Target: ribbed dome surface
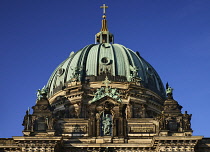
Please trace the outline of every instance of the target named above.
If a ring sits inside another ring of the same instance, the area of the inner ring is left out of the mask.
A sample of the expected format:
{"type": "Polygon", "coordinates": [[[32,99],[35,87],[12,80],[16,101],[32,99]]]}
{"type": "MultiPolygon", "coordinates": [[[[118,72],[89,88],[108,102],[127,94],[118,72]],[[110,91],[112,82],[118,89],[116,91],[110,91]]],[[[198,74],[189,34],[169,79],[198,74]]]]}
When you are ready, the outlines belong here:
{"type": "Polygon", "coordinates": [[[48,82],[47,86],[49,90],[49,97],[56,93],[58,89],[55,88],[61,88],[65,86],[67,82],[73,81],[76,79],[79,81],[85,81],[85,78],[89,76],[99,76],[102,74],[109,74],[113,76],[120,76],[124,77],[126,81],[132,81],[132,78],[135,77],[141,78],[141,81],[145,88],[147,88],[155,92],[164,98],[165,94],[165,91],[161,80],[159,76],[153,67],[138,54],[122,45],[118,44],[103,43],[99,44],[92,44],[87,46],[75,53],[71,53],[69,57],[58,66],[52,74],[48,82]]]}

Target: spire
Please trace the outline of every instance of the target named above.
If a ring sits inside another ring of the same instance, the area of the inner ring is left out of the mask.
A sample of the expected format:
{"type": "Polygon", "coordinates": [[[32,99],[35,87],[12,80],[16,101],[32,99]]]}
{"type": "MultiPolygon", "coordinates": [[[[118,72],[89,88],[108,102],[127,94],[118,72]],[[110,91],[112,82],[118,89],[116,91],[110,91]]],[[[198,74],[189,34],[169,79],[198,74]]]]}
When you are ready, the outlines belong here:
{"type": "Polygon", "coordinates": [[[108,5],[107,7],[104,3],[103,6],[99,7],[103,9],[103,14],[102,19],[103,17],[102,21],[102,25],[101,29],[99,33],[97,33],[95,37],[96,37],[95,42],[96,43],[113,43],[114,39],[113,41],[113,35],[109,32],[107,24],[106,15],[106,10],[108,7],[108,5]]]}
{"type": "Polygon", "coordinates": [[[102,22],[102,26],[101,31],[108,31],[107,23],[106,16],[106,10],[108,7],[108,5],[107,7],[104,3],[102,7],[101,5],[100,8],[103,8],[103,14],[102,18],[103,18],[102,22]]]}

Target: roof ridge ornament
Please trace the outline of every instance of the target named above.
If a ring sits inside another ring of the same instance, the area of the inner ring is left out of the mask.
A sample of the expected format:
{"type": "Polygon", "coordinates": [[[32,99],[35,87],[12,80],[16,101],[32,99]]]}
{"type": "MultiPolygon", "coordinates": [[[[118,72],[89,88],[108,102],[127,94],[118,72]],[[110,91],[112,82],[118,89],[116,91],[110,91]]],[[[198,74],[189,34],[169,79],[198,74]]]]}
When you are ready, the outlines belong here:
{"type": "Polygon", "coordinates": [[[104,5],[99,7],[103,9],[103,14],[102,18],[103,18],[102,22],[102,26],[100,32],[96,34],[95,39],[95,43],[114,43],[113,34],[110,33],[108,29],[106,17],[106,9],[109,7],[107,6],[104,4],[102,4],[104,5]]]}

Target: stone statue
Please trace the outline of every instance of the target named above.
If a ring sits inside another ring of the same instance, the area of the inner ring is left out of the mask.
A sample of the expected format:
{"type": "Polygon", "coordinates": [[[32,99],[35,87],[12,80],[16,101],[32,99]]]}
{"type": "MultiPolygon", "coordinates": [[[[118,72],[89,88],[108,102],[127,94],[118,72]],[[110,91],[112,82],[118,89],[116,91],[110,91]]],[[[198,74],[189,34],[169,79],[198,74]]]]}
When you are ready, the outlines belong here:
{"type": "Polygon", "coordinates": [[[74,103],[75,114],[78,119],[80,115],[80,109],[81,111],[80,107],[81,109],[81,104],[79,103],[75,104],[74,103]]]}
{"type": "Polygon", "coordinates": [[[103,135],[107,136],[111,135],[111,131],[112,123],[111,119],[107,113],[105,117],[103,115],[102,120],[103,127],[102,125],[103,132],[103,135]]]}
{"type": "Polygon", "coordinates": [[[165,119],[167,118],[165,116],[162,112],[162,114],[159,118],[160,130],[166,130],[166,123],[165,119]]]}
{"type": "Polygon", "coordinates": [[[173,87],[172,89],[169,85],[167,81],[166,88],[166,93],[168,97],[168,98],[173,99],[173,87]]]}
{"type": "Polygon", "coordinates": [[[46,87],[44,86],[42,89],[38,89],[37,92],[37,100],[41,100],[39,99],[44,98],[47,96],[47,92],[48,92],[46,87]]]}
{"type": "Polygon", "coordinates": [[[37,90],[37,100],[40,100],[41,98],[41,90],[39,90],[41,89],[37,90]]]}
{"type": "Polygon", "coordinates": [[[132,75],[134,78],[137,77],[137,72],[138,70],[136,66],[131,66],[130,64],[130,70],[134,73],[132,75]]]}
{"type": "Polygon", "coordinates": [[[172,94],[173,92],[173,88],[170,87],[166,89],[166,93],[168,94],[172,94]]]}
{"type": "Polygon", "coordinates": [[[31,128],[31,115],[29,113],[29,108],[26,112],[26,116],[25,114],[24,119],[22,125],[24,126],[24,130],[30,130],[31,128]]]}
{"type": "Polygon", "coordinates": [[[183,116],[183,126],[185,130],[191,130],[191,120],[192,114],[189,115],[189,113],[188,115],[186,110],[185,113],[183,116]]]}
{"type": "Polygon", "coordinates": [[[104,97],[105,95],[104,91],[104,87],[100,87],[102,88],[98,88],[93,99],[90,101],[88,102],[91,103],[92,103],[104,97]]]}
{"type": "Polygon", "coordinates": [[[116,88],[112,89],[111,90],[110,97],[111,97],[116,100],[121,102],[121,100],[118,95],[120,94],[118,93],[116,88]]]}
{"type": "Polygon", "coordinates": [[[98,88],[96,93],[94,94],[97,96],[94,96],[98,99],[101,99],[99,98],[103,97],[103,93],[102,93],[104,90],[103,86],[102,88],[98,89],[100,88],[98,88]]]}
{"type": "Polygon", "coordinates": [[[132,75],[131,73],[128,79],[129,82],[132,82],[134,79],[133,73],[132,75]]]}
{"type": "Polygon", "coordinates": [[[46,117],[46,122],[48,129],[52,130],[53,129],[54,121],[55,119],[51,117],[46,117]]]}
{"type": "Polygon", "coordinates": [[[139,69],[135,66],[131,66],[130,64],[130,71],[131,71],[130,75],[128,79],[129,82],[134,82],[139,83],[141,80],[140,76],[139,78],[138,75],[138,71],[139,69]]]}
{"type": "Polygon", "coordinates": [[[113,88],[108,88],[100,87],[102,88],[98,88],[93,99],[90,101],[88,102],[91,103],[92,103],[96,101],[101,99],[102,98],[106,96],[108,96],[120,102],[122,102],[122,101],[119,96],[119,93],[118,93],[116,88],[112,89],[113,88]]]}
{"type": "Polygon", "coordinates": [[[141,107],[141,113],[140,111],[141,118],[145,118],[146,116],[146,109],[145,105],[142,104],[141,107]]]}
{"type": "Polygon", "coordinates": [[[37,117],[32,115],[31,120],[31,131],[34,131],[34,126],[36,122],[37,117]]]}
{"type": "Polygon", "coordinates": [[[71,81],[73,82],[77,81],[81,81],[81,77],[83,69],[82,71],[83,68],[81,67],[76,67],[73,69],[71,67],[72,72],[73,70],[72,74],[71,81]]]}

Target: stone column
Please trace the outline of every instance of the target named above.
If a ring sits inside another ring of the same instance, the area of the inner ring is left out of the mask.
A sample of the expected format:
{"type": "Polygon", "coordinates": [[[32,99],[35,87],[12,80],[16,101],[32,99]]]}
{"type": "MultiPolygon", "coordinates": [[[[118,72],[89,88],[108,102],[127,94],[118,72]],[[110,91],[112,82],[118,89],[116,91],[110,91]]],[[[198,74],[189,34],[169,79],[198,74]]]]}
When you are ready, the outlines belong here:
{"type": "Polygon", "coordinates": [[[122,118],[119,118],[119,136],[121,136],[122,138],[123,134],[123,127],[124,127],[122,118]]]}
{"type": "Polygon", "coordinates": [[[100,118],[97,118],[96,121],[96,127],[97,125],[96,130],[96,136],[100,136],[100,118]]]}
{"type": "Polygon", "coordinates": [[[113,121],[113,127],[112,125],[113,131],[113,136],[117,136],[117,131],[116,133],[117,129],[117,123],[116,125],[117,120],[115,118],[113,121]]]}

